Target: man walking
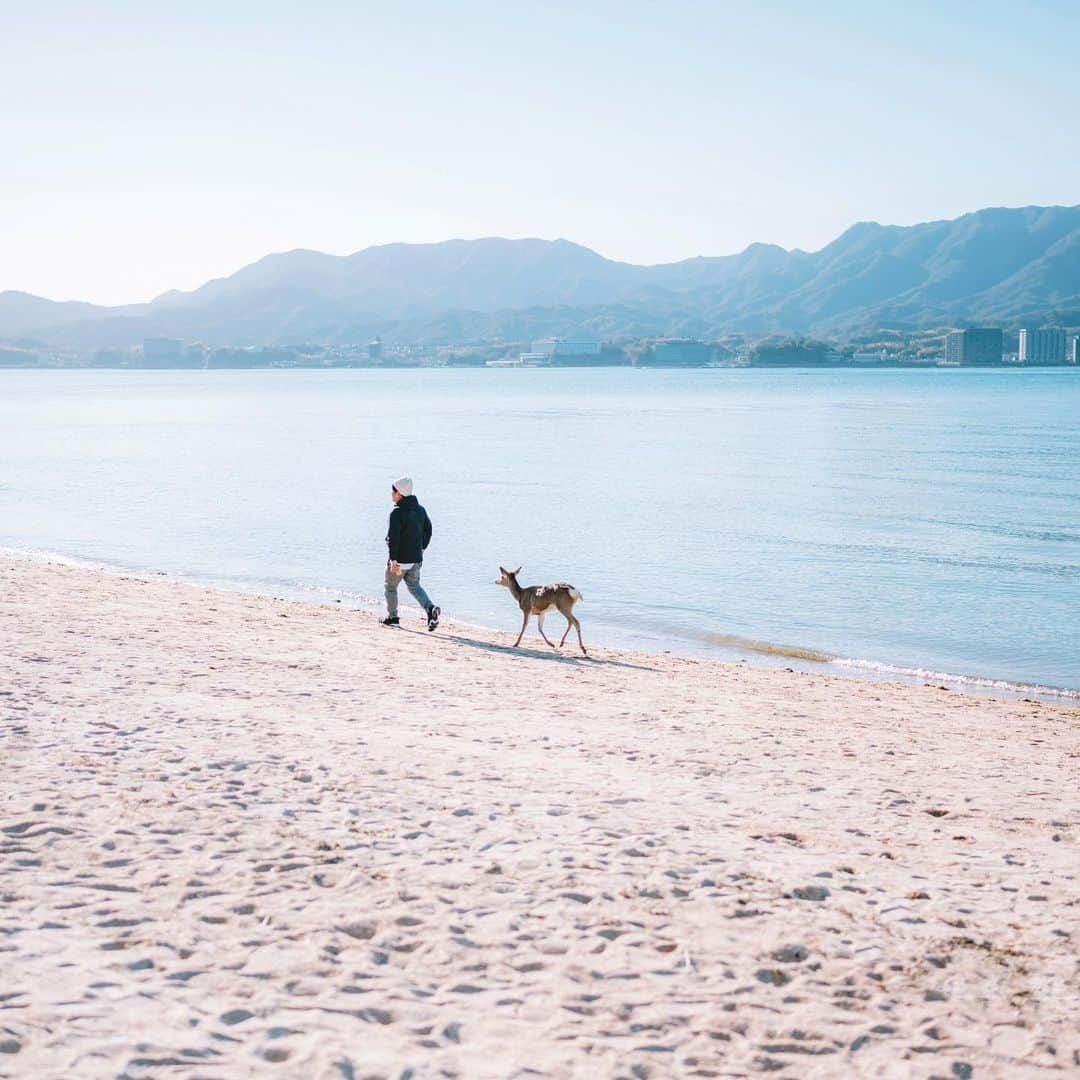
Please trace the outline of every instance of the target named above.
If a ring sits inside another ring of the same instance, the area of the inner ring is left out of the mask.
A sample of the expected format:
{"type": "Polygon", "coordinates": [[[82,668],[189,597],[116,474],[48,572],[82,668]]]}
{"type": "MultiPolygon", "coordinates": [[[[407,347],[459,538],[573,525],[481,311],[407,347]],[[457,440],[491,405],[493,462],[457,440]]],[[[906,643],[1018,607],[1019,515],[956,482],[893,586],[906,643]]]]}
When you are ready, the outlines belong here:
{"type": "Polygon", "coordinates": [[[407,476],[393,482],[391,496],[395,506],[390,515],[387,539],[388,547],[388,560],[385,578],[385,594],[388,614],[381,624],[388,626],[398,626],[398,587],[403,579],[410,593],[426,611],[428,631],[434,631],[439,624],[440,608],[434,605],[420,584],[420,574],[424,552],[429,544],[432,533],[431,521],[413,493],[413,480],[407,476]]]}

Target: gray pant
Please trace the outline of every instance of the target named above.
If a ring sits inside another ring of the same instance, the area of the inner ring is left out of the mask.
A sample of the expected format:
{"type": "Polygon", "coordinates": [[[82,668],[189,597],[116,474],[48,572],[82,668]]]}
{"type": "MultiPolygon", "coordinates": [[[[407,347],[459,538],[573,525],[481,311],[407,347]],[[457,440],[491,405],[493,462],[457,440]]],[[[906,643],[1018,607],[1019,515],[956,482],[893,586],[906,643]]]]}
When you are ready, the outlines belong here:
{"type": "Polygon", "coordinates": [[[403,579],[408,590],[425,611],[429,611],[432,606],[432,602],[420,584],[421,562],[402,573],[395,573],[388,564],[385,576],[385,594],[388,617],[398,617],[398,586],[403,579]]]}

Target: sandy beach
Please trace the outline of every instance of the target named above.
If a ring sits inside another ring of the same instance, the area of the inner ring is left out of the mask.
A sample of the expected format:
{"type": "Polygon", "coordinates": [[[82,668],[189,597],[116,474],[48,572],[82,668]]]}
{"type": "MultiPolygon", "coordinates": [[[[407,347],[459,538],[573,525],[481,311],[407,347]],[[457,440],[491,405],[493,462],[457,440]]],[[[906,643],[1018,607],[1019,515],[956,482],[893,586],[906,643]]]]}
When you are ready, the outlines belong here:
{"type": "MultiPolygon", "coordinates": [[[[1080,1073],[1080,711],[1041,703],[973,697],[938,689],[605,650],[553,653],[537,639],[515,652],[516,612],[508,599],[505,634],[447,624],[430,636],[407,605],[401,630],[382,629],[373,614],[7,558],[0,566],[0,719],[4,767],[0,807],[0,1077],[628,1077],[725,1076],[1021,1077],[1080,1073]]],[[[588,602],[579,611],[589,643],[588,602]]]]}

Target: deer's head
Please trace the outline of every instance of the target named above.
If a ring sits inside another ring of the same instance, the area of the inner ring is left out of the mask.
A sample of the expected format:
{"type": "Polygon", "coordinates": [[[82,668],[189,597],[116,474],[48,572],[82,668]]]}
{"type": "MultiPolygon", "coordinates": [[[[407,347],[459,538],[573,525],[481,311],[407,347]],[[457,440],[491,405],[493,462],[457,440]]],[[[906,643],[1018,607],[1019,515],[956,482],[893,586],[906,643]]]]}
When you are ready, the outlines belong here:
{"type": "Polygon", "coordinates": [[[519,566],[516,570],[510,571],[500,565],[500,577],[496,584],[505,587],[510,588],[512,584],[516,584],[516,577],[523,567],[519,566]]]}

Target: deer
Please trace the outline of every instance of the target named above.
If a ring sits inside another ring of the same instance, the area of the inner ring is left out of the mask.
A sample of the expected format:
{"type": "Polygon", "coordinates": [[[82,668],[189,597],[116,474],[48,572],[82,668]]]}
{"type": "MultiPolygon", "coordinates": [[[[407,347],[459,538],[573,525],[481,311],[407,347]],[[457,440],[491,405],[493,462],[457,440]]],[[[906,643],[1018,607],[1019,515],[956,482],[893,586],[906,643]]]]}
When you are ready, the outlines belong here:
{"type": "Polygon", "coordinates": [[[584,656],[588,655],[582,640],[580,623],[573,613],[573,605],[582,599],[581,593],[571,585],[562,582],[545,585],[522,587],[516,579],[522,568],[511,571],[500,566],[500,577],[496,584],[507,588],[518,604],[523,613],[523,624],[513,648],[519,646],[531,616],[536,614],[539,631],[545,642],[555,649],[562,648],[572,627],[576,629],[579,645],[584,656]],[[558,646],[548,639],[543,629],[544,615],[553,608],[559,611],[567,621],[566,629],[558,646]]]}

